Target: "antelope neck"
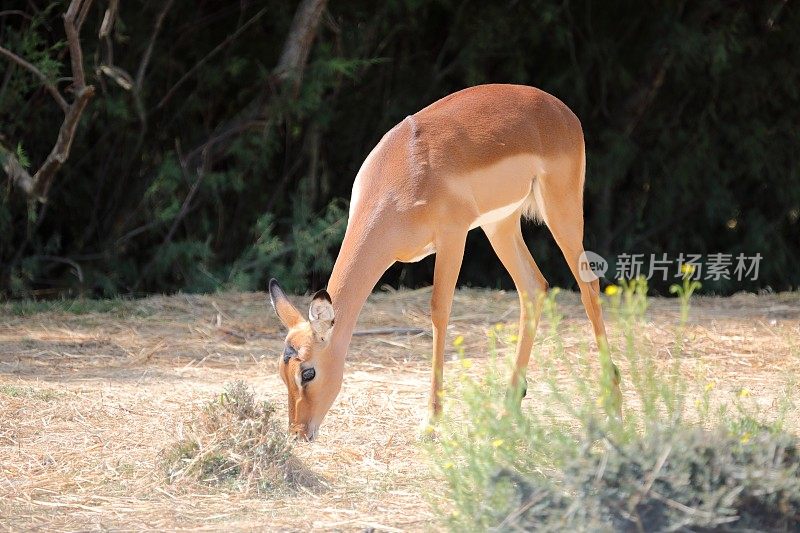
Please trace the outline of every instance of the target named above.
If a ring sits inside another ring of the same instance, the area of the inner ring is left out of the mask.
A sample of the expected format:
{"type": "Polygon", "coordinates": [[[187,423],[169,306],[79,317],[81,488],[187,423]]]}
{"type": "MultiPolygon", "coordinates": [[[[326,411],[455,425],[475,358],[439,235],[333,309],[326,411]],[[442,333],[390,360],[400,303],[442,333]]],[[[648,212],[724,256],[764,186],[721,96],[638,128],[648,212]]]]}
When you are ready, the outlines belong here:
{"type": "Polygon", "coordinates": [[[386,239],[382,239],[379,232],[374,231],[368,226],[362,229],[355,229],[353,224],[349,224],[338,256],[332,272],[328,287],[334,308],[335,322],[332,339],[332,353],[337,357],[345,358],[359,314],[367,298],[382,275],[394,261],[387,245],[386,239]]]}

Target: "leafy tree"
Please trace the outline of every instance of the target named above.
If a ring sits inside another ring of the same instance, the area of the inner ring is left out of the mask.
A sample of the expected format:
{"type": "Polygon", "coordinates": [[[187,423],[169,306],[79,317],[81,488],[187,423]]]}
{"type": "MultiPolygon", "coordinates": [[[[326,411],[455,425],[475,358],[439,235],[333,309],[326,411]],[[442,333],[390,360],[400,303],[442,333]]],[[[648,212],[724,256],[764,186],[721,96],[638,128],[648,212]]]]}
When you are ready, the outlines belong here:
{"type": "MultiPolygon", "coordinates": [[[[77,130],[71,155],[42,205],[32,204],[20,189],[7,186],[0,194],[0,289],[8,296],[140,293],[155,291],[208,291],[223,287],[259,288],[277,272],[296,290],[323,286],[338,247],[353,177],[370,149],[390,126],[436,99],[468,85],[493,81],[537,85],[564,100],[583,121],[588,149],[586,208],[587,247],[606,256],[622,253],[762,253],[760,279],[748,284],[725,280],[704,284],[704,290],[725,293],[743,289],[787,289],[799,286],[800,173],[798,164],[800,67],[794,59],[800,46],[798,9],[790,2],[675,2],[633,5],[621,2],[501,2],[394,0],[378,3],[361,0],[322,3],[303,68],[283,70],[288,40],[306,7],[311,21],[315,2],[187,0],[118,2],[98,0],[87,13],[82,35],[87,83],[97,88],[77,130]],[[110,32],[98,38],[105,13],[115,5],[117,10],[110,32]]],[[[0,57],[0,144],[36,163],[45,157],[63,117],[37,79],[0,57]]],[[[67,3],[59,0],[46,5],[10,0],[0,16],[0,41],[66,91],[69,62],[61,18],[67,3]]],[[[469,240],[461,282],[494,287],[511,283],[477,231],[469,240]]],[[[553,284],[571,286],[569,274],[546,229],[530,225],[525,234],[542,270],[553,284]]],[[[432,259],[392,268],[383,281],[411,285],[430,283],[432,259]]]]}

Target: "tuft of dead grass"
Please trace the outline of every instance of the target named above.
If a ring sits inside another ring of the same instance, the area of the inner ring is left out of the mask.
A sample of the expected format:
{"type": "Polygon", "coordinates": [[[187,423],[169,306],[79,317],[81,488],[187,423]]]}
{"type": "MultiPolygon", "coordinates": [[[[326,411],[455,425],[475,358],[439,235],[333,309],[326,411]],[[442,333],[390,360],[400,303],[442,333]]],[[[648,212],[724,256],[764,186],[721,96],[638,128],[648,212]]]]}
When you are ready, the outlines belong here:
{"type": "Polygon", "coordinates": [[[269,401],[257,401],[253,392],[247,384],[239,380],[227,384],[223,392],[200,409],[186,427],[181,430],[182,435],[178,441],[163,452],[165,467],[169,482],[175,484],[184,480],[215,485],[222,485],[247,493],[262,495],[282,494],[300,487],[319,489],[322,485],[321,480],[307,470],[293,454],[293,439],[276,419],[276,407],[269,401]]]}

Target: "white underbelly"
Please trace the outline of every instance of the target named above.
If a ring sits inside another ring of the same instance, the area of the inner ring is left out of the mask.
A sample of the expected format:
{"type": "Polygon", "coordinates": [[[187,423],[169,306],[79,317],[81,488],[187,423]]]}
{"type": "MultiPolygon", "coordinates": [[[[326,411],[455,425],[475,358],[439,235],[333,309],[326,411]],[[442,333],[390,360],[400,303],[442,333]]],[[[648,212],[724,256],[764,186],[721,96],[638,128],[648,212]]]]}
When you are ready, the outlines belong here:
{"type": "Polygon", "coordinates": [[[488,224],[500,221],[510,216],[520,209],[527,199],[527,195],[520,200],[514,203],[489,211],[478,216],[472,223],[469,228],[470,230],[488,224]]]}
{"type": "MultiPolygon", "coordinates": [[[[500,221],[512,215],[520,209],[527,197],[519,201],[484,213],[477,217],[472,223],[469,228],[471,230],[478,227],[500,221]]],[[[406,263],[412,263],[417,262],[436,252],[435,247],[433,243],[429,243],[421,250],[419,254],[410,258],[400,261],[406,263]]]]}
{"type": "Polygon", "coordinates": [[[412,263],[417,262],[432,254],[436,252],[435,247],[433,243],[430,243],[424,247],[420,254],[409,259],[401,260],[401,262],[406,263],[412,263]]]}

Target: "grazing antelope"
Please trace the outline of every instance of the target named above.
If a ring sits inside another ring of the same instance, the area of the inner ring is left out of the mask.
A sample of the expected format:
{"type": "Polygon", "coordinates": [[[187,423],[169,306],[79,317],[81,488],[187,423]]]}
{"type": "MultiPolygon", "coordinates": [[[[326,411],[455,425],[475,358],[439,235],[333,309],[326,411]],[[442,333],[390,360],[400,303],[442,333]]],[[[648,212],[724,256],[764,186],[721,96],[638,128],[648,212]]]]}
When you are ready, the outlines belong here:
{"type": "MultiPolygon", "coordinates": [[[[527,86],[493,84],[473,87],[451,94],[401,121],[382,138],[363,163],[353,185],[347,230],[327,288],[312,297],[308,321],[291,303],[274,279],[268,284],[272,304],[288,333],[279,366],[280,375],[288,389],[290,428],[300,436],[312,441],[341,387],[345,360],[359,312],[381,275],[395,262],[415,262],[435,252],[436,256],[431,303],[433,346],[429,417],[436,418],[442,410],[442,378],[446,331],[468,231],[480,226],[517,287],[521,307],[515,369],[511,378],[512,390],[522,391],[535,332],[547,283],[522,239],[521,221],[523,217],[545,222],[560,247],[576,280],[599,347],[604,346],[606,337],[600,305],[598,280],[586,282],[578,273],[583,265],[583,196],[585,165],[584,138],[579,120],[564,103],[546,92],[527,86]]],[[[618,395],[618,374],[614,366],[615,386],[618,395]]]]}

